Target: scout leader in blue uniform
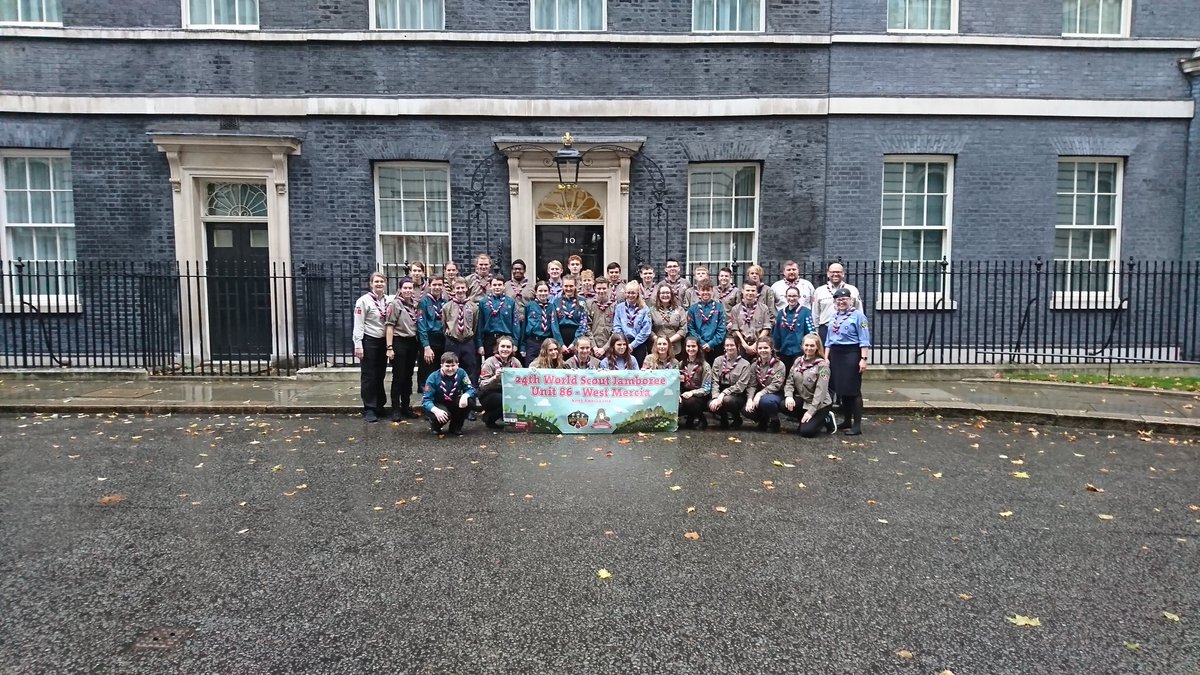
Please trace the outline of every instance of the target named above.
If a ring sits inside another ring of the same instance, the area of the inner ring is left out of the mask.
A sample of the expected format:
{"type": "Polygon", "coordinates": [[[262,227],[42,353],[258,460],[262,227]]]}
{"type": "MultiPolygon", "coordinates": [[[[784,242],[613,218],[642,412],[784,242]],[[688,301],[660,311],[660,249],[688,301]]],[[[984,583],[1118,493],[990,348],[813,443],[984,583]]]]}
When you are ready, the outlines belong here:
{"type": "Polygon", "coordinates": [[[441,435],[448,425],[448,432],[463,436],[462,428],[468,414],[474,407],[475,390],[466,371],[460,367],[456,355],[452,352],[446,352],[440,357],[441,368],[430,374],[424,385],[423,394],[423,408],[430,423],[431,432],[441,435]]]}
{"type": "Polygon", "coordinates": [[[546,281],[538,281],[535,286],[534,300],[526,303],[524,311],[524,319],[521,329],[524,362],[527,365],[537,358],[544,340],[551,337],[561,345],[562,338],[557,319],[556,307],[550,300],[550,290],[546,281]]]}
{"type": "Polygon", "coordinates": [[[420,312],[417,327],[418,339],[422,348],[422,357],[418,363],[418,382],[424,383],[430,374],[437,369],[436,355],[445,351],[445,339],[443,329],[443,311],[446,300],[444,296],[444,280],[440,277],[432,277],[428,283],[428,292],[419,302],[420,312]]]}
{"type": "Polygon", "coordinates": [[[490,283],[490,294],[479,300],[479,330],[486,355],[494,354],[497,341],[500,337],[508,336],[515,345],[521,343],[520,322],[516,301],[505,293],[505,281],[498,277],[493,277],[490,283]]]}
{"type": "Polygon", "coordinates": [[[855,308],[850,289],[840,288],[832,292],[837,311],[830,323],[827,345],[831,372],[831,386],[841,399],[844,418],[841,423],[846,435],[861,435],[862,402],[861,395],[862,374],[868,367],[871,345],[867,318],[863,312],[855,308]]]}
{"type": "Polygon", "coordinates": [[[724,305],[713,298],[713,287],[710,281],[701,282],[698,291],[700,301],[689,307],[687,314],[687,331],[689,336],[697,338],[705,359],[711,365],[722,352],[727,330],[727,322],[724,305]]]}

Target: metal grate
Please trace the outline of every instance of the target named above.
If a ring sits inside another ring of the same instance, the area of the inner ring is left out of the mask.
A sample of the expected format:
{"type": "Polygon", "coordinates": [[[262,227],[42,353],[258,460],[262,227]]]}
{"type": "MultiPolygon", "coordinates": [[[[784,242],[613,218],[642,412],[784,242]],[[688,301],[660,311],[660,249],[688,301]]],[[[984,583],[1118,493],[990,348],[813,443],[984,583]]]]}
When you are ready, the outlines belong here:
{"type": "Polygon", "coordinates": [[[236,117],[224,117],[219,122],[219,130],[240,130],[240,119],[236,117]]]}
{"type": "Polygon", "coordinates": [[[137,638],[133,646],[134,651],[166,651],[175,649],[193,633],[193,629],[179,626],[156,626],[137,638]]]}

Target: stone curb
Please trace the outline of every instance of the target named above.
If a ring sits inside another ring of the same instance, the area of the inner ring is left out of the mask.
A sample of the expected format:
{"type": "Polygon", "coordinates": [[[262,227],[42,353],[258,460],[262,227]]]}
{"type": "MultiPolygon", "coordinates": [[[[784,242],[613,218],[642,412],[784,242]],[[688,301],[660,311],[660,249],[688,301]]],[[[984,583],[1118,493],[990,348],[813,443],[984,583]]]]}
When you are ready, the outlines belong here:
{"type": "MultiPolygon", "coordinates": [[[[986,406],[964,402],[890,402],[864,405],[864,412],[871,416],[905,416],[967,418],[984,417],[992,421],[1065,426],[1099,430],[1130,431],[1151,431],[1156,433],[1200,436],[1200,420],[1188,420],[1157,416],[992,405],[986,406]]],[[[69,402],[0,402],[0,413],[176,414],[266,414],[357,415],[359,408],[345,405],[245,404],[214,403],[210,404],[157,402],[80,403],[69,402]]]]}
{"type": "Polygon", "coordinates": [[[1092,391],[1110,391],[1154,395],[1200,399],[1200,392],[1155,389],[1140,387],[1113,385],[1032,380],[973,378],[963,378],[962,382],[995,384],[999,383],[1023,386],[1040,386],[1076,388],[1092,391]]]}

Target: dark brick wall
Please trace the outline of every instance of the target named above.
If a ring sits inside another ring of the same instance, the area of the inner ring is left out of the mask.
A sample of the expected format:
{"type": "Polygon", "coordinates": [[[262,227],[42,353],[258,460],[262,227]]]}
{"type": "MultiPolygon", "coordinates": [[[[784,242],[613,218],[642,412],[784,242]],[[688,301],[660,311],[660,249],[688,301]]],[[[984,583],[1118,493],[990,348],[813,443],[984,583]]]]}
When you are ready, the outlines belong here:
{"type": "Polygon", "coordinates": [[[181,28],[182,12],[180,0],[127,0],[103,2],[96,0],[61,0],[64,27],[107,27],[122,28],[141,27],[164,28],[181,28]]]}
{"type": "Polygon", "coordinates": [[[1132,37],[1200,38],[1200,8],[1194,0],[1161,0],[1159,1],[1135,1],[1133,7],[1133,17],[1131,31],[1132,37]]]}
{"type": "Polygon", "coordinates": [[[1157,51],[956,47],[929,46],[847,45],[834,45],[831,54],[830,91],[842,95],[990,96],[1011,97],[1113,99],[1150,99],[1183,98],[1188,96],[1187,82],[1176,64],[1188,52],[1169,50],[1157,51]]]}
{"type": "Polygon", "coordinates": [[[828,218],[828,255],[857,259],[878,256],[882,165],[884,155],[904,148],[938,150],[937,144],[912,142],[919,138],[952,139],[941,145],[961,148],[956,152],[952,241],[952,257],[957,260],[1052,258],[1055,216],[1055,180],[1058,155],[1088,150],[1107,155],[1126,154],[1121,254],[1142,259],[1176,259],[1183,221],[1183,164],[1187,140],[1187,123],[1179,120],[1137,121],[993,119],[943,119],[889,118],[886,126],[867,118],[832,118],[830,124],[828,218]]]}
{"type": "Polygon", "coordinates": [[[266,96],[323,95],[611,97],[616,96],[792,96],[825,93],[828,52],[824,48],[758,47],[752,51],[737,45],[649,47],[632,45],[456,44],[436,43],[320,44],[189,41],[177,42],[42,41],[31,38],[0,41],[0,80],[9,91],[127,94],[136,93],[266,96]]]}

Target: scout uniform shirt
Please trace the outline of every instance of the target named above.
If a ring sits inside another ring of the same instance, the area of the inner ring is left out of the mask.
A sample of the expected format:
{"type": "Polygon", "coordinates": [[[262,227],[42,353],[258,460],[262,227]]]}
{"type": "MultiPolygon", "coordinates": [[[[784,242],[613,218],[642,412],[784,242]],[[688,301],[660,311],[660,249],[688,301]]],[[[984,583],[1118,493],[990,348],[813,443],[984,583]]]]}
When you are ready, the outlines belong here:
{"type": "Polygon", "coordinates": [[[730,286],[722,287],[718,285],[714,285],[713,290],[713,298],[725,306],[727,310],[740,302],[740,289],[735,285],[731,284],[730,286]]]}
{"type": "Polygon", "coordinates": [[[376,338],[384,338],[384,327],[390,299],[386,294],[378,297],[370,293],[366,293],[357,300],[355,304],[352,338],[355,349],[362,349],[364,335],[376,338]]]}
{"type": "Polygon", "coordinates": [[[815,332],[810,309],[803,305],[797,305],[794,310],[786,306],[777,313],[772,332],[772,340],[775,352],[790,356],[802,353],[802,344],[804,335],[815,332]]]}
{"type": "Polygon", "coordinates": [[[586,364],[580,364],[578,355],[573,355],[565,363],[568,369],[599,370],[600,368],[600,360],[593,356],[591,356],[586,364]]]}
{"type": "Polygon", "coordinates": [[[451,300],[444,305],[443,316],[444,331],[447,338],[460,342],[474,342],[477,348],[482,346],[482,336],[478,333],[479,305],[469,300],[461,303],[455,300],[451,300]]]}
{"type": "Polygon", "coordinates": [[[611,337],[616,303],[610,297],[609,300],[602,302],[595,298],[587,302],[589,328],[591,337],[595,340],[597,346],[603,347],[611,337]]]}
{"type": "Polygon", "coordinates": [[[512,297],[502,294],[498,296],[490,294],[478,301],[479,319],[479,334],[484,335],[490,334],[501,335],[508,335],[514,339],[514,344],[521,341],[519,316],[516,304],[512,297]]]}
{"type": "Polygon", "coordinates": [[[749,382],[750,373],[750,364],[740,356],[736,356],[732,361],[723,354],[715,359],[712,369],[712,396],[714,400],[719,399],[727,394],[734,396],[744,393],[749,382]]]}
{"type": "Polygon", "coordinates": [[[811,301],[814,290],[813,285],[806,279],[798,277],[794,282],[783,279],[775,282],[771,287],[772,292],[775,300],[777,310],[782,308],[787,305],[786,293],[789,288],[797,288],[799,295],[799,305],[806,307],[811,306],[811,301]]]}
{"type": "Polygon", "coordinates": [[[839,312],[835,314],[830,323],[825,344],[828,347],[846,345],[871,347],[867,318],[860,310],[853,309],[848,312],[839,312]]]}
{"type": "Polygon", "coordinates": [[[569,298],[562,294],[555,303],[553,302],[560,327],[564,325],[577,327],[576,337],[587,335],[589,318],[587,302],[579,297],[569,298]]]}
{"type": "Polygon", "coordinates": [[[669,358],[664,362],[659,361],[655,354],[651,353],[646,358],[642,364],[641,369],[646,370],[662,369],[667,370],[678,370],[680,366],[680,362],[673,358],[669,358]]]}
{"type": "Polygon", "coordinates": [[[497,391],[501,389],[501,374],[497,371],[502,368],[522,368],[523,366],[516,357],[510,357],[506,363],[497,355],[493,355],[485,360],[482,365],[480,371],[479,391],[497,391]]]}
{"type": "Polygon", "coordinates": [[[465,278],[467,284],[468,294],[468,300],[474,302],[479,300],[489,293],[491,279],[491,275],[481,276],[473,272],[465,278]]]}
{"type": "Polygon", "coordinates": [[[668,338],[671,343],[672,354],[676,356],[682,351],[683,338],[687,331],[687,316],[684,310],[677,307],[663,308],[655,307],[651,310],[652,334],[656,337],[660,336],[668,338]],[[674,337],[679,337],[678,341],[671,341],[674,337]]]}
{"type": "Polygon", "coordinates": [[[444,336],[443,321],[443,309],[446,302],[443,298],[436,298],[428,293],[419,303],[421,311],[418,321],[418,337],[422,347],[426,348],[430,347],[430,336],[444,336]]]}
{"type": "Polygon", "coordinates": [[[525,304],[534,300],[535,296],[533,284],[528,277],[519,283],[510,279],[505,281],[504,288],[505,294],[513,298],[519,312],[523,312],[525,304]]]}
{"type": "Polygon", "coordinates": [[[821,357],[807,362],[801,359],[796,360],[785,384],[784,397],[792,397],[803,403],[803,411],[814,413],[833,404],[830,392],[830,371],[829,362],[821,357]]]}
{"type": "Polygon", "coordinates": [[[829,325],[837,311],[832,292],[840,288],[847,288],[851,293],[851,307],[858,307],[860,300],[859,290],[854,286],[846,283],[837,286],[827,283],[815,288],[812,301],[812,309],[816,325],[829,325]]]}
{"type": "Polygon", "coordinates": [[[773,305],[767,305],[760,302],[749,308],[744,300],[729,311],[729,332],[739,332],[746,341],[753,343],[764,330],[770,331],[773,326],[774,318],[773,305]]]}
{"type": "Polygon", "coordinates": [[[727,321],[725,308],[721,303],[715,300],[711,300],[707,303],[701,302],[691,306],[688,310],[688,334],[698,339],[702,347],[708,346],[711,350],[722,351],[727,332],[727,321]]]}
{"type": "Polygon", "coordinates": [[[407,304],[398,295],[390,305],[384,324],[393,326],[395,336],[401,338],[416,338],[418,330],[417,326],[420,316],[420,309],[417,303],[407,304]]]}
{"type": "Polygon", "coordinates": [[[672,288],[677,303],[682,303],[686,302],[686,298],[690,285],[687,279],[681,276],[672,281],[668,278],[664,278],[659,284],[666,285],[672,288]]]}
{"type": "Polygon", "coordinates": [[[786,378],[785,365],[777,357],[773,356],[765,365],[759,358],[755,360],[751,369],[751,374],[747,388],[747,398],[753,397],[757,392],[762,391],[766,394],[774,394],[778,395],[782,392],[786,378]]]}
{"type": "Polygon", "coordinates": [[[422,402],[423,409],[427,412],[431,412],[435,406],[448,410],[457,409],[460,397],[465,393],[470,399],[476,395],[469,377],[464,369],[459,368],[453,377],[447,378],[443,376],[440,369],[433,372],[427,379],[423,389],[422,402]]]}
{"type": "Polygon", "coordinates": [[[522,334],[525,340],[535,340],[539,343],[547,338],[553,337],[558,343],[562,344],[562,338],[557,319],[555,304],[551,301],[542,306],[536,299],[527,303],[524,311],[525,315],[522,329],[522,334]]]}
{"type": "Polygon", "coordinates": [[[711,393],[713,384],[711,375],[712,369],[702,355],[698,363],[684,361],[680,366],[680,393],[696,390],[701,390],[706,394],[711,393]]]}

